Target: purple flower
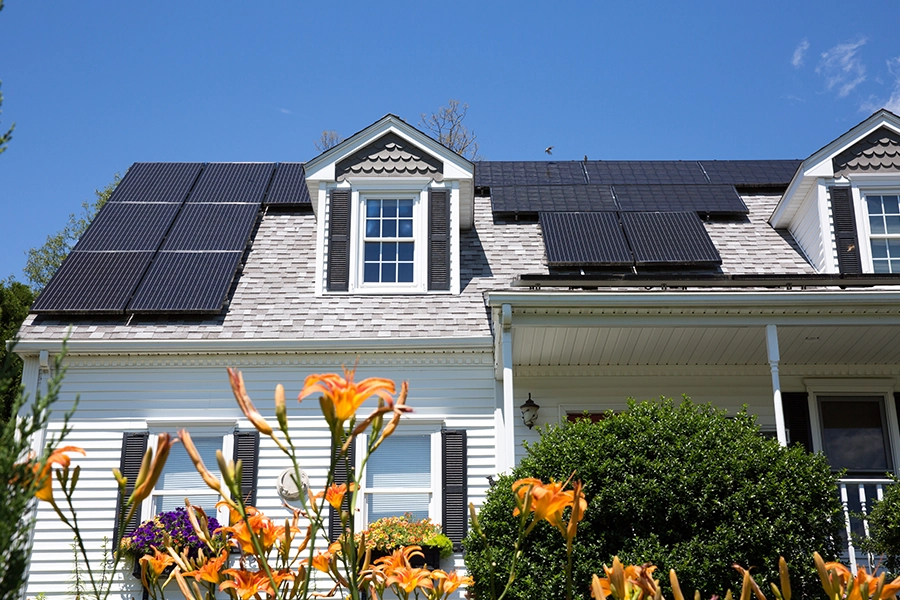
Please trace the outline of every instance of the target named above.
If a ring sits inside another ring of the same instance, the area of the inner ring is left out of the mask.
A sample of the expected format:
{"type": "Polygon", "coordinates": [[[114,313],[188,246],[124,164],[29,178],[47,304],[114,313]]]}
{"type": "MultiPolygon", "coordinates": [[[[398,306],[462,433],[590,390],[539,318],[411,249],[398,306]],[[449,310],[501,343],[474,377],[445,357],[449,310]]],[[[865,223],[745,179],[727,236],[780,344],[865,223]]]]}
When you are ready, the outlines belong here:
{"type": "MultiPolygon", "coordinates": [[[[198,552],[204,545],[198,538],[191,525],[185,508],[178,508],[173,511],[163,512],[141,524],[130,537],[123,539],[123,547],[128,554],[137,557],[153,553],[151,546],[161,548],[164,540],[163,532],[167,532],[175,549],[179,553],[187,549],[190,557],[196,557],[198,552]]],[[[208,520],[208,530],[213,532],[220,527],[219,522],[211,516],[208,520]]]]}

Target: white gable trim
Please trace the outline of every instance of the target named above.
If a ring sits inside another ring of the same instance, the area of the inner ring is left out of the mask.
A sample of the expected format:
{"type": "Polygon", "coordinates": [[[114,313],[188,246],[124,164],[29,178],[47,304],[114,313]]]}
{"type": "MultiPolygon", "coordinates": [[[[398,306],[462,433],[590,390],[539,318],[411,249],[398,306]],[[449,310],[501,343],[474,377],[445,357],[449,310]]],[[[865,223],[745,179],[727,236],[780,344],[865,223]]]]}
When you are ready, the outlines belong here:
{"type": "Polygon", "coordinates": [[[443,179],[465,179],[472,178],[474,173],[474,164],[466,159],[445,147],[427,135],[392,114],[388,115],[307,163],[305,169],[307,180],[324,181],[335,181],[335,164],[360,149],[388,133],[393,133],[417,146],[444,164],[443,179]]]}
{"type": "Polygon", "coordinates": [[[808,194],[819,178],[834,178],[833,158],[877,129],[885,127],[900,134],[900,117],[885,109],[881,109],[865,120],[816,152],[801,163],[788,188],[782,197],[769,220],[771,225],[776,228],[785,228],[790,227],[799,205],[808,194]]]}

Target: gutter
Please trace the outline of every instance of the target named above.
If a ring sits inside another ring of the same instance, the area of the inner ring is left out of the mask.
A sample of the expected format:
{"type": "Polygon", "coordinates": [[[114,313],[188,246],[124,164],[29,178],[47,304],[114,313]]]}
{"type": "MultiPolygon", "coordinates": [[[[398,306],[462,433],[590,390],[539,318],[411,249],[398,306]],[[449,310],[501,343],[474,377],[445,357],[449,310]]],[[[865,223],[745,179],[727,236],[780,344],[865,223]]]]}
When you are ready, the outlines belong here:
{"type": "Polygon", "coordinates": [[[784,288],[790,290],[796,288],[803,290],[809,287],[828,287],[851,288],[890,286],[900,286],[900,274],[727,274],[689,275],[671,274],[609,273],[611,274],[567,275],[525,274],[513,280],[510,286],[536,288],[550,287],[559,288],[632,288],[645,290],[652,288],[723,288],[784,288]]]}

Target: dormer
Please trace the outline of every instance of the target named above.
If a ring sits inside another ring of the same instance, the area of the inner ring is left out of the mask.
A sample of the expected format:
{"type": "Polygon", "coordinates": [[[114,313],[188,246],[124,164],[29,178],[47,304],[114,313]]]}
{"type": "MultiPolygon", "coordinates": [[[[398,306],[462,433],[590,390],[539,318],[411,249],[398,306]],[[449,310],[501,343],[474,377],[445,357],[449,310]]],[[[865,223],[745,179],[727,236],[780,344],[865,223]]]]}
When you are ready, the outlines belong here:
{"type": "Polygon", "coordinates": [[[394,115],[388,115],[305,164],[306,177],[318,221],[316,287],[318,294],[458,294],[460,287],[459,243],[461,230],[471,229],[474,219],[474,165],[394,115]]]}
{"type": "Polygon", "coordinates": [[[900,117],[883,108],[802,162],[768,222],[775,228],[789,230],[818,271],[824,273],[900,273],[900,117]]]}

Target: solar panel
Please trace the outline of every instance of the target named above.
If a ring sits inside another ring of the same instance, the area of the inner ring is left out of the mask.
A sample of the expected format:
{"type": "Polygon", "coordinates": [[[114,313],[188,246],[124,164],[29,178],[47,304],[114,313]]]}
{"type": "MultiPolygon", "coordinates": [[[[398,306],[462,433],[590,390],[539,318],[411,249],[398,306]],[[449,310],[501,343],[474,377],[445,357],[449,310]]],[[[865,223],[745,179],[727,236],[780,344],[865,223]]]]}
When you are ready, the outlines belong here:
{"type": "Polygon", "coordinates": [[[132,312],[151,313],[179,312],[198,313],[210,313],[219,312],[223,306],[242,253],[238,252],[159,252],[127,309],[132,312]]]}
{"type": "Polygon", "coordinates": [[[714,214],[746,214],[750,212],[732,185],[708,185],[614,185],[613,190],[621,210],[626,211],[693,211],[714,214]]]}
{"type": "Polygon", "coordinates": [[[637,266],[667,266],[678,265],[711,266],[721,264],[721,257],[698,216],[693,212],[672,212],[650,213],[622,212],[621,216],[626,235],[631,245],[637,266]]]}
{"type": "Polygon", "coordinates": [[[106,313],[121,313],[151,260],[154,252],[88,252],[80,251],[71,253],[65,260],[46,288],[40,294],[31,309],[35,313],[83,312],[106,313]]]}
{"type": "Polygon", "coordinates": [[[660,184],[664,185],[679,184],[707,184],[708,181],[697,161],[587,161],[584,166],[591,184],[660,184]]]}
{"type": "Polygon", "coordinates": [[[258,216],[259,204],[197,203],[187,203],[183,207],[161,250],[169,251],[243,251],[258,216]]]}
{"type": "Polygon", "coordinates": [[[202,168],[202,163],[134,163],[130,168],[109,199],[109,203],[128,202],[162,202],[181,203],[186,197],[202,168]]]}
{"type": "Polygon", "coordinates": [[[210,163],[205,167],[188,199],[188,202],[237,202],[260,203],[269,184],[275,165],[274,163],[210,163]]]}
{"type": "Polygon", "coordinates": [[[74,251],[155,251],[159,248],[165,234],[178,212],[180,204],[175,203],[118,203],[107,202],[94,219],[75,247],[74,251]]]}
{"type": "Polygon", "coordinates": [[[496,186],[491,188],[492,211],[499,213],[535,213],[543,211],[605,211],[618,209],[608,185],[584,185],[528,186],[496,186]]]}
{"type": "Polygon", "coordinates": [[[632,254],[622,230],[616,213],[612,212],[541,212],[540,219],[548,261],[551,266],[629,266],[633,264],[632,254]]]}
{"type": "Polygon", "coordinates": [[[699,161],[713,184],[727,184],[741,186],[787,186],[802,161],[798,160],[735,160],[731,161],[699,161]]]}
{"type": "Polygon", "coordinates": [[[311,204],[311,200],[305,178],[303,163],[280,163],[277,167],[268,193],[264,201],[265,205],[288,206],[307,206],[311,204]]]}
{"type": "Polygon", "coordinates": [[[584,184],[588,183],[585,178],[581,161],[480,161],[475,164],[475,186],[487,186],[562,185],[584,184]]]}

